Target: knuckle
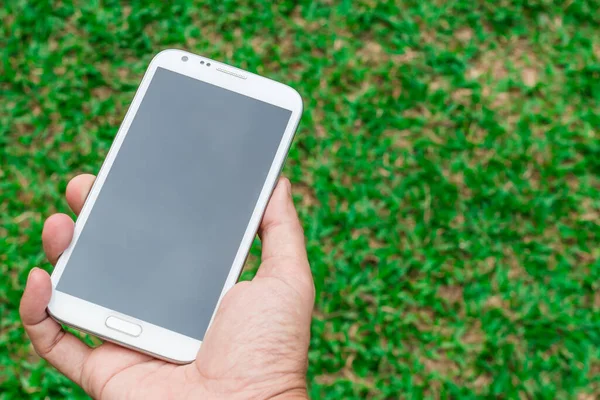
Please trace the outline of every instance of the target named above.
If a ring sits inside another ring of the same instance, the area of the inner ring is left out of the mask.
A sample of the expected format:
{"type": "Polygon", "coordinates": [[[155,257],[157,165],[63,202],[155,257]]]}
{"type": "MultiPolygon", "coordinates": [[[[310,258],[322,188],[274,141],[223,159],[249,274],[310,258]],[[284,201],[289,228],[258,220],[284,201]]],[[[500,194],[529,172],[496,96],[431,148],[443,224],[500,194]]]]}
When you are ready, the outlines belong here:
{"type": "Polygon", "coordinates": [[[46,343],[33,343],[34,349],[38,355],[42,358],[46,359],[55,347],[59,341],[63,338],[66,333],[62,328],[57,335],[50,342],[46,343]]]}

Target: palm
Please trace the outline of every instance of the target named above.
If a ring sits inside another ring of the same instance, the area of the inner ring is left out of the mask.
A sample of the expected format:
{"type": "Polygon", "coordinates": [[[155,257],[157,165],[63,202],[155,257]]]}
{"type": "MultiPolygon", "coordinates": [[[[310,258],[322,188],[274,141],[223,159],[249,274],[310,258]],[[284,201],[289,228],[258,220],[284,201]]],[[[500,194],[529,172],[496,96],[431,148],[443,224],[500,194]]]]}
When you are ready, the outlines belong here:
{"type": "MultiPolygon", "coordinates": [[[[100,398],[152,398],[217,397],[265,398],[285,393],[305,395],[305,376],[311,311],[314,299],[314,289],[304,250],[300,226],[285,188],[279,183],[260,228],[263,241],[263,262],[254,281],[239,283],[227,293],[204,340],[196,361],[190,365],[177,366],[107,342],[92,350],[82,350],[83,344],[70,335],[52,339],[52,330],[58,337],[62,334],[54,321],[40,314],[39,305],[47,302],[51,289],[48,275],[40,270],[31,274],[21,307],[22,318],[37,351],[93,396],[100,398]],[[85,351],[85,357],[65,361],[65,352],[85,351]]],[[[45,248],[50,260],[54,261],[66,246],[72,234],[72,221],[69,235],[58,233],[67,230],[65,216],[57,216],[47,222],[43,236],[45,248]],[[62,234],[64,243],[54,243],[62,234]]],[[[67,198],[74,211],[78,212],[91,184],[91,178],[81,177],[68,186],[67,198]]]]}

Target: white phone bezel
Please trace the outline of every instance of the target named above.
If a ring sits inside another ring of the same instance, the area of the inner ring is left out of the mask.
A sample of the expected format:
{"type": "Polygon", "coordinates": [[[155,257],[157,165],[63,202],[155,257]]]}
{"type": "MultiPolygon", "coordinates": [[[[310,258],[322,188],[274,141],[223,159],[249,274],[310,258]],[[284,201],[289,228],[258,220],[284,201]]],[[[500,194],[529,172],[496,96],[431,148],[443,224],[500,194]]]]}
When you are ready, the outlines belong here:
{"type": "MultiPolygon", "coordinates": [[[[56,287],[107,176],[140,105],[155,72],[159,67],[230,90],[291,111],[291,116],[246,229],[215,309],[213,316],[224,295],[236,282],[242,270],[246,256],[255,236],[263,214],[284,162],[302,113],[302,99],[296,90],[283,84],[204,57],[180,50],[171,49],[160,52],[153,58],[143,78],[116,136],[87,199],[75,224],[73,239],[58,261],[52,275],[52,286],[56,287]],[[187,61],[183,61],[183,56],[187,57],[187,61]]],[[[194,360],[201,345],[201,341],[137,319],[58,291],[54,289],[48,308],[50,315],[60,322],[99,337],[175,363],[188,363],[194,360]],[[107,327],[105,321],[110,315],[142,326],[142,332],[137,338],[107,327]]]]}

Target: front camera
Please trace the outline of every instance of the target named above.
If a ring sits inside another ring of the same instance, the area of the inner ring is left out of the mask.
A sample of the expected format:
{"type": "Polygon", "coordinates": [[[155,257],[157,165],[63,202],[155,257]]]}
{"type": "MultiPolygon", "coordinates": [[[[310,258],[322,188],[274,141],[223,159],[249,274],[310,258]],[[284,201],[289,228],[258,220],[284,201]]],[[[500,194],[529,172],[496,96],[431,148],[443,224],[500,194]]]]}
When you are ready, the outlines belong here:
{"type": "Polygon", "coordinates": [[[209,63],[206,64],[209,68],[211,64],[209,63]]]}

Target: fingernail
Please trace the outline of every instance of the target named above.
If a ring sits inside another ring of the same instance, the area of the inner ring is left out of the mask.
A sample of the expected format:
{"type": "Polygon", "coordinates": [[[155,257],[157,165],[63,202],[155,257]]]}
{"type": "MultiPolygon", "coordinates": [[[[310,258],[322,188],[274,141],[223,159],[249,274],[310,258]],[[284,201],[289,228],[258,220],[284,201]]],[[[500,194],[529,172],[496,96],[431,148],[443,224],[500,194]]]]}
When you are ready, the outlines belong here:
{"type": "Polygon", "coordinates": [[[292,190],[291,183],[289,179],[285,179],[286,188],[289,195],[293,194],[292,193],[292,190]]]}
{"type": "Polygon", "coordinates": [[[28,279],[35,270],[40,269],[37,267],[35,267],[31,269],[28,275],[28,279]]]}

